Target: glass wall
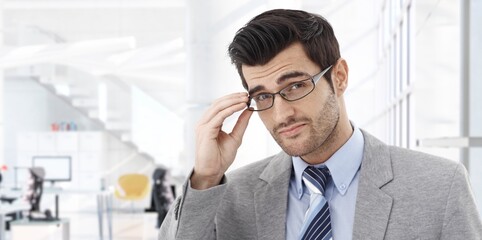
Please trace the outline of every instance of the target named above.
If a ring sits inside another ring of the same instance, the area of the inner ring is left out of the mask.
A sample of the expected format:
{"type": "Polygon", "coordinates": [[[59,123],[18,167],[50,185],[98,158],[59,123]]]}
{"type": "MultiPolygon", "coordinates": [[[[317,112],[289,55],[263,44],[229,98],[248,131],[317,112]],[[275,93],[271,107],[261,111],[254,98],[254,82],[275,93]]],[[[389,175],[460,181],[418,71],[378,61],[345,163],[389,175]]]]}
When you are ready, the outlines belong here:
{"type": "MultiPolygon", "coordinates": [[[[388,144],[417,150],[462,162],[469,172],[472,185],[480,209],[482,205],[482,164],[480,160],[482,156],[482,132],[480,125],[482,118],[482,106],[479,94],[482,89],[480,74],[482,31],[478,24],[480,17],[481,6],[480,1],[419,1],[403,0],[397,1],[381,0],[376,6],[378,15],[377,30],[378,35],[377,60],[377,69],[365,83],[366,90],[356,84],[351,86],[346,97],[350,116],[363,128],[374,134],[388,144]]],[[[356,74],[350,76],[352,82],[361,77],[356,74]]]]}

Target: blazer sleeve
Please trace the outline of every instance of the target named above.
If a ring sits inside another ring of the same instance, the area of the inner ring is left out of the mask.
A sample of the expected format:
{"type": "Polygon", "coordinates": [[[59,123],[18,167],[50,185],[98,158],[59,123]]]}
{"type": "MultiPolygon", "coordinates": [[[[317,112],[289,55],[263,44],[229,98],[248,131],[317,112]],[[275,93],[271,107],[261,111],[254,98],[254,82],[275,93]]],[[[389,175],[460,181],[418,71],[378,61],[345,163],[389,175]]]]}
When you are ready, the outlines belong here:
{"type": "Polygon", "coordinates": [[[212,240],[216,239],[215,232],[215,221],[216,211],[224,195],[226,184],[225,177],[224,176],[221,184],[212,188],[204,190],[198,190],[191,188],[189,178],[183,187],[183,193],[176,199],[175,204],[172,205],[167,215],[160,228],[158,239],[163,240],[212,240]]]}
{"type": "Polygon", "coordinates": [[[482,224],[474,198],[473,194],[471,190],[467,172],[463,166],[459,164],[456,169],[453,178],[447,200],[447,204],[445,210],[443,226],[441,239],[447,240],[452,239],[458,239],[473,240],[482,239],[482,224]]]}

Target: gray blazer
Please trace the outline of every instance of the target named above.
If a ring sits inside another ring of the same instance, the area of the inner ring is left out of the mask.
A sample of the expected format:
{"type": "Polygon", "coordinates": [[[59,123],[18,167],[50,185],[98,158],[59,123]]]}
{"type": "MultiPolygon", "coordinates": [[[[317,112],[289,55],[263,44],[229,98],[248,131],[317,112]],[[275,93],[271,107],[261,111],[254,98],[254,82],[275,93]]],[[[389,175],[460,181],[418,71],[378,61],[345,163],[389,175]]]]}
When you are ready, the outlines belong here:
{"type": "MultiPolygon", "coordinates": [[[[473,240],[482,239],[482,227],[464,167],[458,163],[422,153],[396,147],[388,146],[367,133],[363,132],[365,143],[356,204],[353,239],[379,240],[384,239],[453,239],[473,240]]],[[[172,206],[160,230],[159,239],[237,239],[280,240],[285,239],[285,228],[289,182],[292,169],[291,156],[281,153],[231,172],[225,178],[219,186],[203,191],[191,189],[188,181],[184,187],[183,193],[172,206]]]]}

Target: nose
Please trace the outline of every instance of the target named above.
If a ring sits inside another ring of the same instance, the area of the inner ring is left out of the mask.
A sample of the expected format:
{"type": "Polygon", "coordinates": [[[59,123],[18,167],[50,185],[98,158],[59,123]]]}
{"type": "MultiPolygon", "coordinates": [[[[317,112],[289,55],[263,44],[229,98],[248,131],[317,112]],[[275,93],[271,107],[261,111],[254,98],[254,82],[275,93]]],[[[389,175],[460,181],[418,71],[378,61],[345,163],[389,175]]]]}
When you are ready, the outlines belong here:
{"type": "Polygon", "coordinates": [[[294,116],[295,111],[291,103],[291,102],[288,101],[284,99],[279,95],[275,96],[273,105],[271,109],[273,118],[276,122],[280,123],[285,121],[290,117],[294,116]]]}

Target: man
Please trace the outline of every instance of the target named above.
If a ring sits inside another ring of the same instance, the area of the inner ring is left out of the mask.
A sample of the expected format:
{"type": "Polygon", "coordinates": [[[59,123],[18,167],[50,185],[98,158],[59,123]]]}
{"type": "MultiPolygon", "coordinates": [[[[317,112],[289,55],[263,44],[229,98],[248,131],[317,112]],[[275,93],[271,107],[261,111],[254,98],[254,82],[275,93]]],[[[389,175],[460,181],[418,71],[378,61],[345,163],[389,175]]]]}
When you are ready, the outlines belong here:
{"type": "Polygon", "coordinates": [[[160,239],[371,239],[482,239],[482,226],[463,166],[457,163],[421,153],[386,145],[360,129],[348,119],[343,96],[348,84],[348,65],[340,55],[338,44],[331,27],[323,17],[301,11],[289,10],[271,10],[256,17],[238,31],[229,48],[229,54],[239,73],[247,93],[235,93],[216,100],[200,120],[196,132],[196,156],[194,169],[174,207],[170,211],[160,230],[160,239]],[[283,152],[224,175],[234,160],[253,111],[257,111],[259,116],[283,152]],[[243,111],[230,134],[221,131],[223,120],[237,111],[243,111]]]}

